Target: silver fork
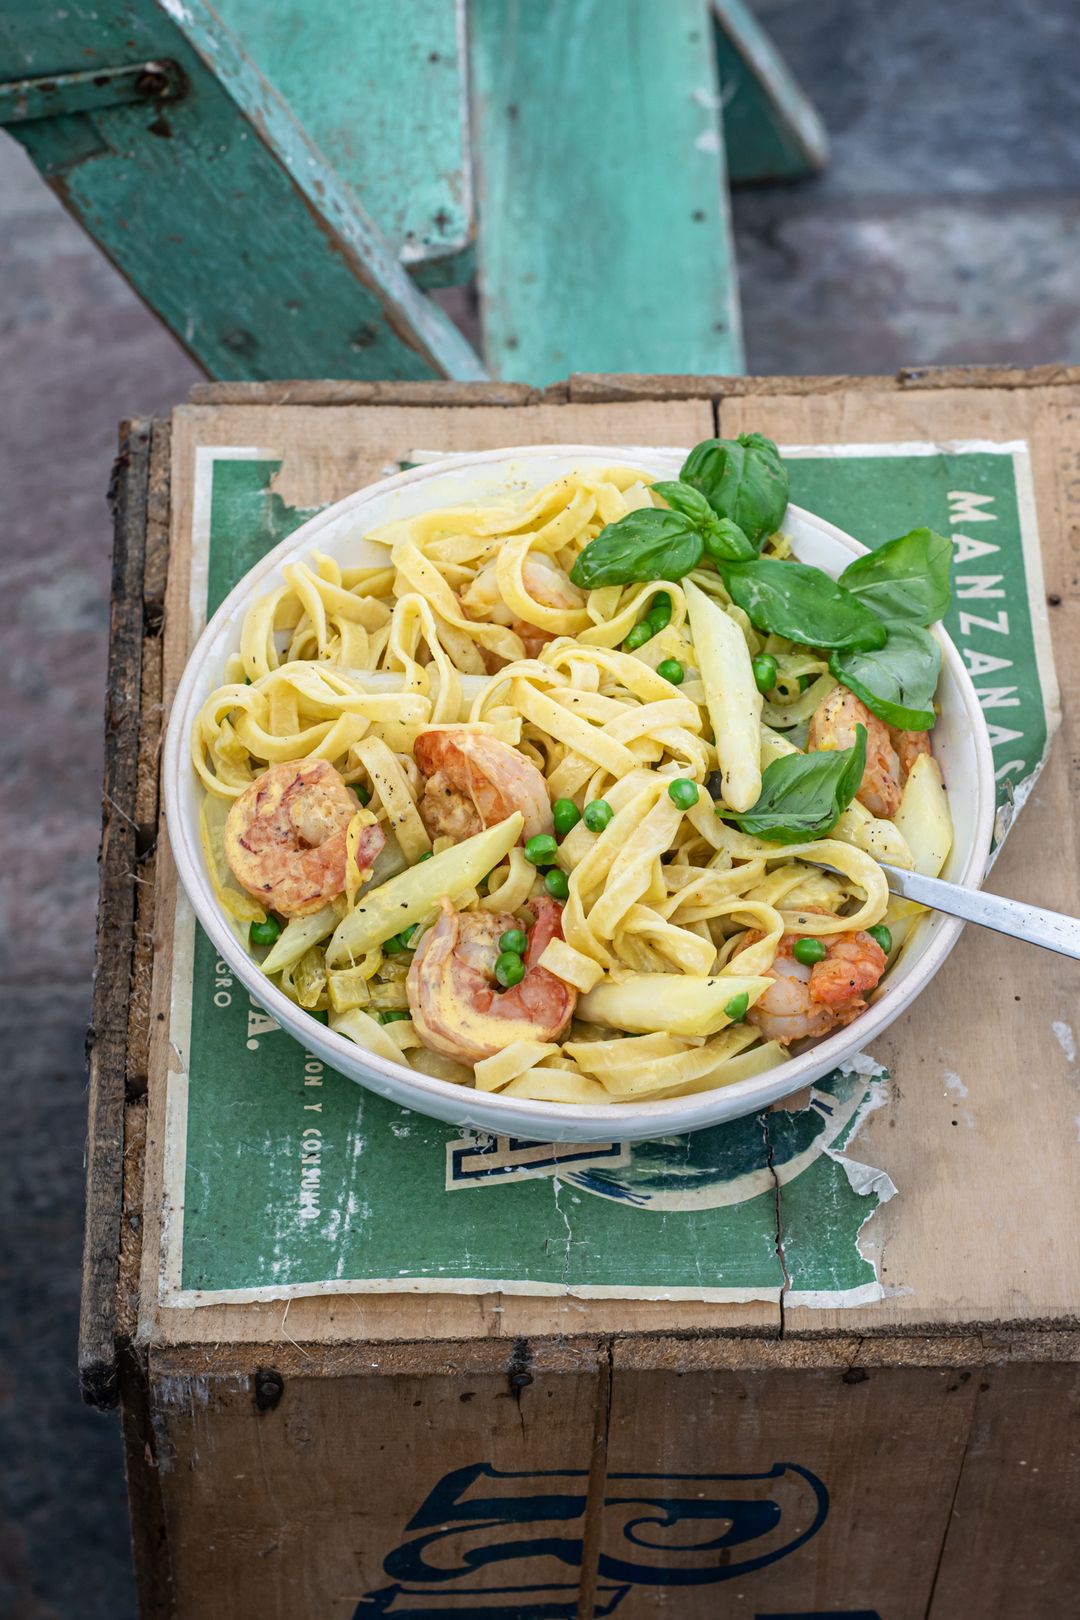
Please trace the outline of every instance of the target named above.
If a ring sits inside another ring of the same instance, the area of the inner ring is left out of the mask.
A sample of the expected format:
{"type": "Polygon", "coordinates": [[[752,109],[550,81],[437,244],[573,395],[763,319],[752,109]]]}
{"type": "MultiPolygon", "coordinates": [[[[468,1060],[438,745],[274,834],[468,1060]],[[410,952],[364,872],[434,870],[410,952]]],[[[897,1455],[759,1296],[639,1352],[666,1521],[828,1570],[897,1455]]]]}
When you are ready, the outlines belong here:
{"type": "Polygon", "coordinates": [[[971,889],[937,878],[932,878],[881,863],[890,892],[944,913],[1070,957],[1080,960],[1080,919],[1044,909],[984,891],[971,889]]]}

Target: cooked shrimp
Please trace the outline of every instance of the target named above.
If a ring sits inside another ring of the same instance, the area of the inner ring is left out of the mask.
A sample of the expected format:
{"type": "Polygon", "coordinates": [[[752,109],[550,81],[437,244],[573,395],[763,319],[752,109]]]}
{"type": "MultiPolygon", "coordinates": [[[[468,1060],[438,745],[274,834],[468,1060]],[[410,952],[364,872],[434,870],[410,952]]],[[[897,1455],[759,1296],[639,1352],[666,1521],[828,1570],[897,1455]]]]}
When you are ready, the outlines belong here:
{"type": "Polygon", "coordinates": [[[918,734],[894,732],[876,716],[846,687],[839,685],[823,700],[811,719],[807,742],[808,751],[843,750],[854,746],[856,724],[866,727],[866,766],[856,797],[876,817],[891,819],[899,808],[902,783],[906,776],[893,741],[893,737],[906,739],[918,734]]]}
{"type": "Polygon", "coordinates": [[[462,727],[433,727],[419,733],[414,744],[414,758],[427,780],[417,808],[430,837],[448,836],[459,842],[521,810],[524,816],[523,841],[539,833],[551,833],[553,826],[550,800],[545,779],[539,770],[515,748],[487,734],[462,727]]]}
{"type": "MultiPolygon", "coordinates": [[[[543,553],[531,551],[525,556],[522,567],[522,581],[529,596],[542,606],[562,610],[577,610],[584,606],[585,596],[555,564],[543,553]]],[[[513,614],[502,598],[497,577],[497,563],[491,562],[481,568],[461,596],[462,603],[473,618],[509,625],[513,622],[513,614]]]]}
{"type": "MultiPolygon", "coordinates": [[[[508,625],[521,640],[527,657],[537,657],[547,643],[556,638],[554,632],[516,617],[504,601],[499,588],[496,562],[485,564],[461,595],[462,605],[472,618],[508,625]]],[[[528,595],[543,607],[565,611],[579,610],[584,606],[585,596],[547,556],[538,552],[529,552],[522,563],[522,582],[528,595]]],[[[485,662],[493,674],[505,661],[485,649],[485,662]]]]}
{"type": "MultiPolygon", "coordinates": [[[[225,856],[238,883],[272,910],[286,916],[302,916],[316,911],[345,888],[347,828],[357,810],[357,801],[338,771],[324,759],[274,763],[245,790],[230,809],[224,832],[225,856]]],[[[369,870],[386,841],[383,828],[377,822],[362,829],[356,858],[361,870],[369,870]]]]}
{"type": "Polygon", "coordinates": [[[443,899],[441,916],[419,943],[406,983],[414,1029],[428,1048],[466,1063],[475,1063],[500,1051],[515,1039],[558,1041],[572,1015],[578,992],[537,963],[551,938],[561,937],[561,906],[543,897],[530,903],[537,919],[529,931],[523,979],[515,987],[500,991],[493,974],[502,933],[522,926],[513,915],[456,911],[449,899],[443,899]]]}
{"type": "MultiPolygon", "coordinates": [[[[797,962],[791,952],[800,935],[786,934],[782,937],[773,964],[766,974],[775,982],[748,1011],[745,1017],[768,1039],[786,1045],[795,1040],[820,1037],[850,1022],[866,1008],[863,993],[877,985],[886,967],[886,954],[868,934],[862,931],[823,937],[827,956],[811,967],[797,962]]],[[[761,934],[748,933],[745,944],[753,943],[761,934]]]]}
{"type": "Polygon", "coordinates": [[[921,754],[931,754],[929,733],[925,731],[902,730],[889,726],[889,734],[892,745],[897,754],[900,766],[902,781],[906,782],[915,761],[921,754]]]}

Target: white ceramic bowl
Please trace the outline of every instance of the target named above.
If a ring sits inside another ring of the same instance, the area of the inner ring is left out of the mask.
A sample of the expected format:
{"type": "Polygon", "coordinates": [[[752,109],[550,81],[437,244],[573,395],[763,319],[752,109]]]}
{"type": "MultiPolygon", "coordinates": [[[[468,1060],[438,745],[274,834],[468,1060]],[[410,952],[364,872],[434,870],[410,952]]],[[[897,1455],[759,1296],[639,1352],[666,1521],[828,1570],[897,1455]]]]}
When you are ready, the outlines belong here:
{"type": "MultiPolygon", "coordinates": [[[[678,1099],[595,1108],[506,1099],[442,1081],[374,1056],[312,1019],[266,979],[235,938],[218,907],[205,870],[197,825],[202,787],[191,764],[188,738],[202,702],[221,681],[226,656],[238,648],[242,619],[251,601],[281,583],[283,566],[316,548],[352,566],[386,555],[362,544],[367,529],[439,506],[503,499],[533,489],[572,469],[630,464],[659,477],[676,477],[683,455],[673,450],[572,445],[516,448],[443,459],[374,483],[319,514],[266,556],[228,595],[196,644],[176,694],[165,746],[163,773],[166,818],[179,874],[197,915],[218,951],[251,993],[282,1026],[334,1068],[399,1104],[452,1123],[528,1139],[569,1141],[640,1140],[698,1129],[757,1110],[796,1091],[871,1043],[926,988],[959,936],[961,923],[936,913],[924,920],[866,1012],[856,1022],[780,1067],[727,1087],[678,1099]]],[[[943,876],[966,885],[979,886],[990,850],[994,808],[993,757],[981,708],[958,651],[938,627],[944,655],[934,747],[948,785],[956,840],[943,876]]],[[[824,521],[792,505],[784,523],[798,557],[835,575],[865,547],[824,521]]]]}

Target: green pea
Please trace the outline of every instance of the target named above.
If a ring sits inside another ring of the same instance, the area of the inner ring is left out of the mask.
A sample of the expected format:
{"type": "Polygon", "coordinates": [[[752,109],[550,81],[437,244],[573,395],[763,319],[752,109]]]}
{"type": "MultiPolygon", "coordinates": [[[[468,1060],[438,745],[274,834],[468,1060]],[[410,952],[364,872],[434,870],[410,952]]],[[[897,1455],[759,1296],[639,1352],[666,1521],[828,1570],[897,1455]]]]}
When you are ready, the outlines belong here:
{"type": "Polygon", "coordinates": [[[891,932],[888,927],[883,924],[879,924],[869,928],[866,932],[880,947],[887,957],[891,953],[893,944],[891,932]]]}
{"type": "Polygon", "coordinates": [[[685,677],[685,672],[681,663],[677,659],[669,658],[660,662],[657,667],[657,674],[674,685],[681,685],[685,677]]]}
{"type": "Polygon", "coordinates": [[[816,678],[813,674],[803,674],[798,677],[800,692],[805,691],[812,685],[816,678]]]}
{"type": "Polygon", "coordinates": [[[802,965],[812,966],[824,960],[827,953],[825,944],[818,938],[807,936],[797,940],[792,948],[792,952],[795,960],[802,965]]]}
{"type": "Polygon", "coordinates": [[[411,1013],[406,1010],[384,1010],[379,1015],[379,1022],[385,1025],[398,1021],[407,1020],[411,1017],[411,1013]]]}
{"type": "Polygon", "coordinates": [[[524,846],[524,853],[527,859],[534,865],[545,865],[550,863],[557,854],[557,843],[555,837],[549,834],[538,834],[527,840],[524,846]]]}
{"type": "Polygon", "coordinates": [[[499,946],[500,952],[506,952],[523,955],[527,947],[527,933],[521,929],[515,928],[506,931],[499,939],[499,946]]]}
{"type": "Polygon", "coordinates": [[[519,983],[525,975],[525,966],[520,953],[509,951],[501,951],[496,960],[494,970],[494,975],[498,983],[505,988],[509,988],[519,983]]]}
{"type": "Polygon", "coordinates": [[[568,897],[568,877],[560,868],[552,867],[544,874],[544,885],[549,895],[558,900],[565,901],[568,897]]]}
{"type": "Polygon", "coordinates": [[[384,941],[381,948],[383,954],[390,956],[400,954],[409,949],[400,935],[395,935],[384,941]]]}
{"type": "Polygon", "coordinates": [[[420,924],[416,923],[401,931],[399,937],[404,946],[411,947],[413,940],[419,931],[420,924]]]}
{"type": "Polygon", "coordinates": [[[679,810],[687,810],[696,804],[699,798],[699,790],[696,784],[688,779],[676,779],[669,784],[668,791],[669,797],[679,810]]]}
{"type": "Polygon", "coordinates": [[[654,633],[653,627],[647,620],[643,620],[632,627],[623,644],[623,651],[633,652],[650,640],[654,633]]]}
{"type": "Polygon", "coordinates": [[[612,820],[614,812],[606,800],[596,799],[585,806],[583,813],[583,820],[587,829],[595,834],[600,834],[612,820]]]}
{"type": "Polygon", "coordinates": [[[758,654],[752,660],[752,667],[756,688],[763,694],[769,692],[775,686],[779,671],[777,659],[769,654],[758,654]]]}
{"type": "Polygon", "coordinates": [[[581,819],[581,813],[573,800],[563,798],[556,801],[553,806],[552,811],[556,836],[560,839],[565,838],[581,819]]]}
{"type": "Polygon", "coordinates": [[[371,790],[363,784],[359,782],[349,784],[362,805],[366,806],[371,800],[371,790]]]}
{"type": "Polygon", "coordinates": [[[263,922],[252,921],[249,928],[249,940],[252,945],[263,946],[273,945],[278,938],[282,930],[281,925],[274,917],[270,916],[263,922]]]}
{"type": "Polygon", "coordinates": [[[724,1008],[725,1015],[735,1022],[741,1022],[745,1017],[749,1003],[748,993],[743,992],[731,998],[724,1008]]]}
{"type": "Polygon", "coordinates": [[[667,627],[671,620],[672,612],[672,602],[669,593],[665,592],[655,594],[647,615],[647,621],[652,627],[654,634],[667,627]]]}
{"type": "Polygon", "coordinates": [[[428,850],[419,857],[417,864],[434,858],[434,850],[428,850]]]}

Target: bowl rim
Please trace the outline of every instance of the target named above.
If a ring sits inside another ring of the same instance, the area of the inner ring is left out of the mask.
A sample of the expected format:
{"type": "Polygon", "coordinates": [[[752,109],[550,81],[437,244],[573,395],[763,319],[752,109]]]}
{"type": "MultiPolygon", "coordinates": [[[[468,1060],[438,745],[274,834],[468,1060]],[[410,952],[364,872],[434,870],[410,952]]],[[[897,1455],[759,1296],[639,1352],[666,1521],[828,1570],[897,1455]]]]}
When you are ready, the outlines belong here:
{"type": "MultiPolygon", "coordinates": [[[[224,627],[255,595],[263,579],[294,553],[312,549],[321,530],[370,501],[409,486],[476,467],[546,458],[572,459],[592,464],[633,464],[635,458],[681,460],[686,451],[666,446],[538,444],[449,454],[367,484],[320,511],[275,546],[238,581],[206,623],[186,661],[171,702],[162,760],[164,817],[177,874],[199,923],[250,994],[295,1038],[355,1081],[433,1118],[530,1140],[578,1140],[632,1140],[691,1131],[753,1112],[794,1093],[851,1056],[853,1027],[859,1030],[856,1050],[875,1038],[926,988],[959,938],[963,923],[940,914],[938,931],[909,974],[887,987],[857,1020],[776,1069],[690,1096],[600,1106],[556,1104],[480,1092],[383,1059],[312,1019],[265,976],[228,927],[205,874],[198,833],[188,825],[180,799],[184,771],[191,768],[189,738],[195,689],[203,666],[224,627]],[[485,1115],[497,1110],[500,1126],[469,1119],[471,1098],[478,1100],[485,1115]]],[[[979,888],[986,871],[993,834],[995,789],[992,752],[985,719],[970,676],[954,643],[940,622],[931,627],[961,697],[975,746],[974,821],[972,838],[958,883],[979,888]]],[[[870,549],[827,520],[791,503],[788,509],[858,557],[870,549]]]]}

